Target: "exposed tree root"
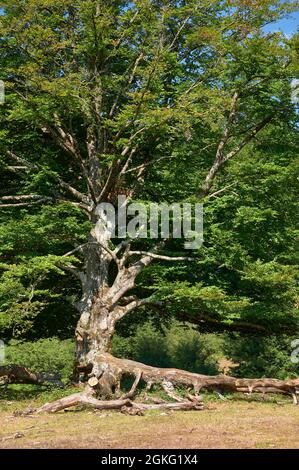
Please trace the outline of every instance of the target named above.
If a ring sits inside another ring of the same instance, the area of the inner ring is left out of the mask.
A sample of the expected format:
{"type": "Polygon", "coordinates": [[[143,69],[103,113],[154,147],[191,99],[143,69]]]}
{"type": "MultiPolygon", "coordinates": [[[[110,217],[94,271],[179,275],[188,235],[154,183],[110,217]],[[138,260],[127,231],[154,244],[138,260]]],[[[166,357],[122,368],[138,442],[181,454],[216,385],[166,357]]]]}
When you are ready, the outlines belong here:
{"type": "Polygon", "coordinates": [[[203,404],[200,398],[192,397],[192,399],[179,401],[181,402],[171,403],[164,402],[157,404],[153,404],[133,403],[128,396],[132,394],[132,389],[136,387],[137,380],[136,379],[132,388],[125,398],[122,398],[114,400],[99,400],[93,396],[96,392],[88,385],[86,388],[85,392],[80,393],[76,393],[50,403],[48,403],[33,412],[40,413],[46,412],[53,413],[78,405],[82,405],[94,408],[99,410],[120,409],[123,413],[130,414],[142,414],[143,411],[156,409],[177,410],[187,410],[196,409],[198,410],[203,408],[203,404]]]}
{"type": "Polygon", "coordinates": [[[83,405],[92,407],[99,410],[118,409],[131,405],[130,399],[104,400],[102,401],[95,398],[87,393],[76,393],[63,398],[53,402],[44,405],[35,412],[39,413],[44,412],[53,413],[75,406],[79,405],[83,405]]]}

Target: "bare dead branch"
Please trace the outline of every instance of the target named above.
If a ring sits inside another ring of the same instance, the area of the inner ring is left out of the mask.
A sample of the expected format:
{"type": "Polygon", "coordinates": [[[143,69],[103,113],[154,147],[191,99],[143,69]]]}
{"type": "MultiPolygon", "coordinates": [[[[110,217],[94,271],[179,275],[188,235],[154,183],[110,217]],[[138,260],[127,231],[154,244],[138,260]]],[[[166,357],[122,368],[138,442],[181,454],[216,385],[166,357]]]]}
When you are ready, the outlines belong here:
{"type": "Polygon", "coordinates": [[[34,164],[26,159],[17,155],[13,152],[11,151],[7,151],[7,155],[21,165],[26,167],[26,168],[34,170],[38,170],[39,168],[39,166],[35,164],[34,164]]]}
{"type": "Polygon", "coordinates": [[[148,166],[153,165],[163,160],[174,158],[171,156],[166,156],[147,162],[146,162],[133,168],[127,169],[125,169],[125,166],[121,172],[121,174],[125,174],[141,170],[145,169],[148,166]]]}
{"type": "Polygon", "coordinates": [[[14,195],[4,196],[0,197],[0,201],[5,201],[20,202],[25,201],[45,199],[46,197],[42,195],[29,194],[27,195],[14,195]]]}
{"type": "Polygon", "coordinates": [[[15,208],[26,207],[41,204],[50,200],[50,198],[45,198],[37,200],[36,200],[29,202],[16,203],[0,204],[0,209],[7,208],[15,208]]]}
{"type": "Polygon", "coordinates": [[[230,188],[234,186],[235,186],[236,183],[231,183],[233,184],[228,185],[225,187],[218,190],[213,193],[208,195],[209,198],[215,197],[222,193],[226,191],[230,188]]]}
{"type": "Polygon", "coordinates": [[[160,301],[148,298],[144,298],[146,299],[137,299],[132,301],[128,304],[125,306],[117,307],[116,319],[118,321],[130,312],[142,306],[146,305],[150,305],[158,307],[162,307],[165,303],[162,301],[160,301]]]}
{"type": "Polygon", "coordinates": [[[154,259],[169,261],[194,261],[194,258],[181,256],[171,257],[172,256],[160,255],[152,252],[140,251],[129,251],[128,253],[128,257],[129,256],[137,255],[148,256],[154,259]]]}
{"type": "Polygon", "coordinates": [[[190,16],[189,16],[185,18],[185,19],[182,23],[175,36],[169,47],[169,50],[171,50],[178,39],[180,35],[187,23],[190,18],[190,16]]]}

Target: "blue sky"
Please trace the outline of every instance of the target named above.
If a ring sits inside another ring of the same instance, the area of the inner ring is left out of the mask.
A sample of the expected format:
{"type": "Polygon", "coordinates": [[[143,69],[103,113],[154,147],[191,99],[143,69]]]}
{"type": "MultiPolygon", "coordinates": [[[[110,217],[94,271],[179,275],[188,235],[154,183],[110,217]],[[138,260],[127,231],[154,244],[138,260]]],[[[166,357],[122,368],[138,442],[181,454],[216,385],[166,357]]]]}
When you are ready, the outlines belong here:
{"type": "Polygon", "coordinates": [[[291,35],[296,32],[296,31],[299,27],[299,11],[293,13],[288,17],[281,20],[272,24],[266,26],[264,29],[266,32],[277,31],[281,31],[287,35],[291,35]]]}

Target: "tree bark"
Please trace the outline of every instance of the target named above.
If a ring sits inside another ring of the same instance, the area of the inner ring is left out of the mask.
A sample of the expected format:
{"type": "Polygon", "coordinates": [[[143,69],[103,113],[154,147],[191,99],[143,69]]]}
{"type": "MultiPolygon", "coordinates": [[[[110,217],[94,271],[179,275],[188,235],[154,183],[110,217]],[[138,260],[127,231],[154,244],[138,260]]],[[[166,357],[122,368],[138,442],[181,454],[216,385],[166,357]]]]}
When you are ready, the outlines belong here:
{"type": "Polygon", "coordinates": [[[281,380],[270,378],[253,379],[245,378],[238,378],[226,375],[208,376],[172,368],[159,368],[146,365],[135,361],[124,359],[120,359],[106,353],[101,353],[95,356],[95,362],[101,366],[99,370],[104,369],[117,379],[115,385],[119,385],[122,375],[130,375],[135,377],[141,373],[142,375],[142,380],[150,386],[155,384],[163,386],[165,383],[174,386],[182,386],[187,388],[191,387],[197,395],[202,390],[220,390],[233,392],[250,393],[256,392],[261,393],[286,393],[291,395],[299,393],[299,379],[281,380]]]}
{"type": "Polygon", "coordinates": [[[76,377],[85,380],[92,371],[94,367],[98,367],[94,361],[95,354],[110,352],[112,339],[115,329],[116,323],[129,312],[147,303],[151,303],[148,299],[132,300],[124,296],[134,287],[136,278],[143,268],[152,262],[154,254],[156,260],[159,255],[152,253],[141,253],[139,259],[131,264],[127,261],[132,254],[129,241],[123,242],[112,251],[109,247],[109,243],[111,236],[109,225],[102,214],[98,214],[95,209],[91,216],[94,226],[90,233],[88,242],[84,247],[84,270],[75,272],[82,283],[82,298],[76,305],[80,313],[80,317],[75,331],[76,349],[76,377]],[[109,268],[113,262],[117,266],[117,272],[113,279],[109,278],[109,268]]]}
{"type": "Polygon", "coordinates": [[[95,398],[85,393],[77,393],[79,394],[74,394],[51,403],[47,403],[37,410],[37,413],[47,412],[49,413],[53,413],[75,406],[82,405],[86,406],[90,406],[99,410],[115,409],[119,409],[125,406],[129,406],[131,403],[129,399],[117,400],[106,400],[102,401],[95,398]]]}

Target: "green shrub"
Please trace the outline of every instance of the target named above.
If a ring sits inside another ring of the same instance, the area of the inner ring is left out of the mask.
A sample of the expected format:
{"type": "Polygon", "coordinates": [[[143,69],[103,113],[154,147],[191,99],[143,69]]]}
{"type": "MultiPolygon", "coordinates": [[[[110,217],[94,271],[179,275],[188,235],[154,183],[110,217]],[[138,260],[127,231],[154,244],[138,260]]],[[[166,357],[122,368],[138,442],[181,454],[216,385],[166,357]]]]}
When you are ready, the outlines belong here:
{"type": "Polygon", "coordinates": [[[291,356],[292,348],[291,343],[294,338],[284,335],[274,335],[266,337],[244,337],[236,335],[226,342],[226,350],[228,355],[232,357],[234,361],[238,362],[239,366],[234,370],[234,374],[240,377],[271,377],[281,379],[285,379],[289,377],[298,377],[299,369],[299,365],[291,362],[291,356]]]}
{"type": "Polygon", "coordinates": [[[153,366],[164,367],[174,367],[208,375],[213,375],[222,372],[218,361],[222,359],[231,359],[237,366],[228,374],[240,377],[270,377],[282,379],[299,375],[299,365],[291,363],[291,342],[293,338],[285,335],[257,336],[241,335],[236,333],[224,334],[201,333],[195,330],[190,326],[173,321],[169,327],[157,328],[151,321],[139,326],[133,335],[126,338],[117,333],[113,339],[113,354],[119,357],[127,357],[153,366]]]}
{"type": "Polygon", "coordinates": [[[167,346],[167,339],[164,333],[155,329],[152,323],[147,323],[137,330],[134,343],[135,343],[134,352],[135,357],[138,361],[148,363],[154,366],[163,367],[168,367],[167,346]]]}
{"type": "Polygon", "coordinates": [[[168,365],[167,350],[165,337],[164,333],[156,329],[150,321],[140,326],[136,330],[134,336],[124,337],[117,334],[113,337],[112,353],[119,357],[126,357],[158,367],[167,367],[168,365]]]}
{"type": "Polygon", "coordinates": [[[168,328],[156,329],[152,322],[148,322],[137,329],[135,335],[126,339],[118,334],[113,337],[113,354],[119,357],[127,357],[153,366],[164,367],[175,367],[184,369],[195,372],[206,374],[213,374],[218,373],[218,360],[224,355],[223,350],[223,339],[219,336],[211,334],[201,334],[188,326],[183,325],[175,322],[168,328]]]}
{"type": "Polygon", "coordinates": [[[191,327],[185,327],[177,323],[174,323],[166,335],[167,343],[167,349],[170,365],[175,367],[193,372],[211,375],[219,373],[219,366],[218,362],[224,355],[224,342],[222,336],[214,334],[206,334],[200,333],[191,327]]]}

